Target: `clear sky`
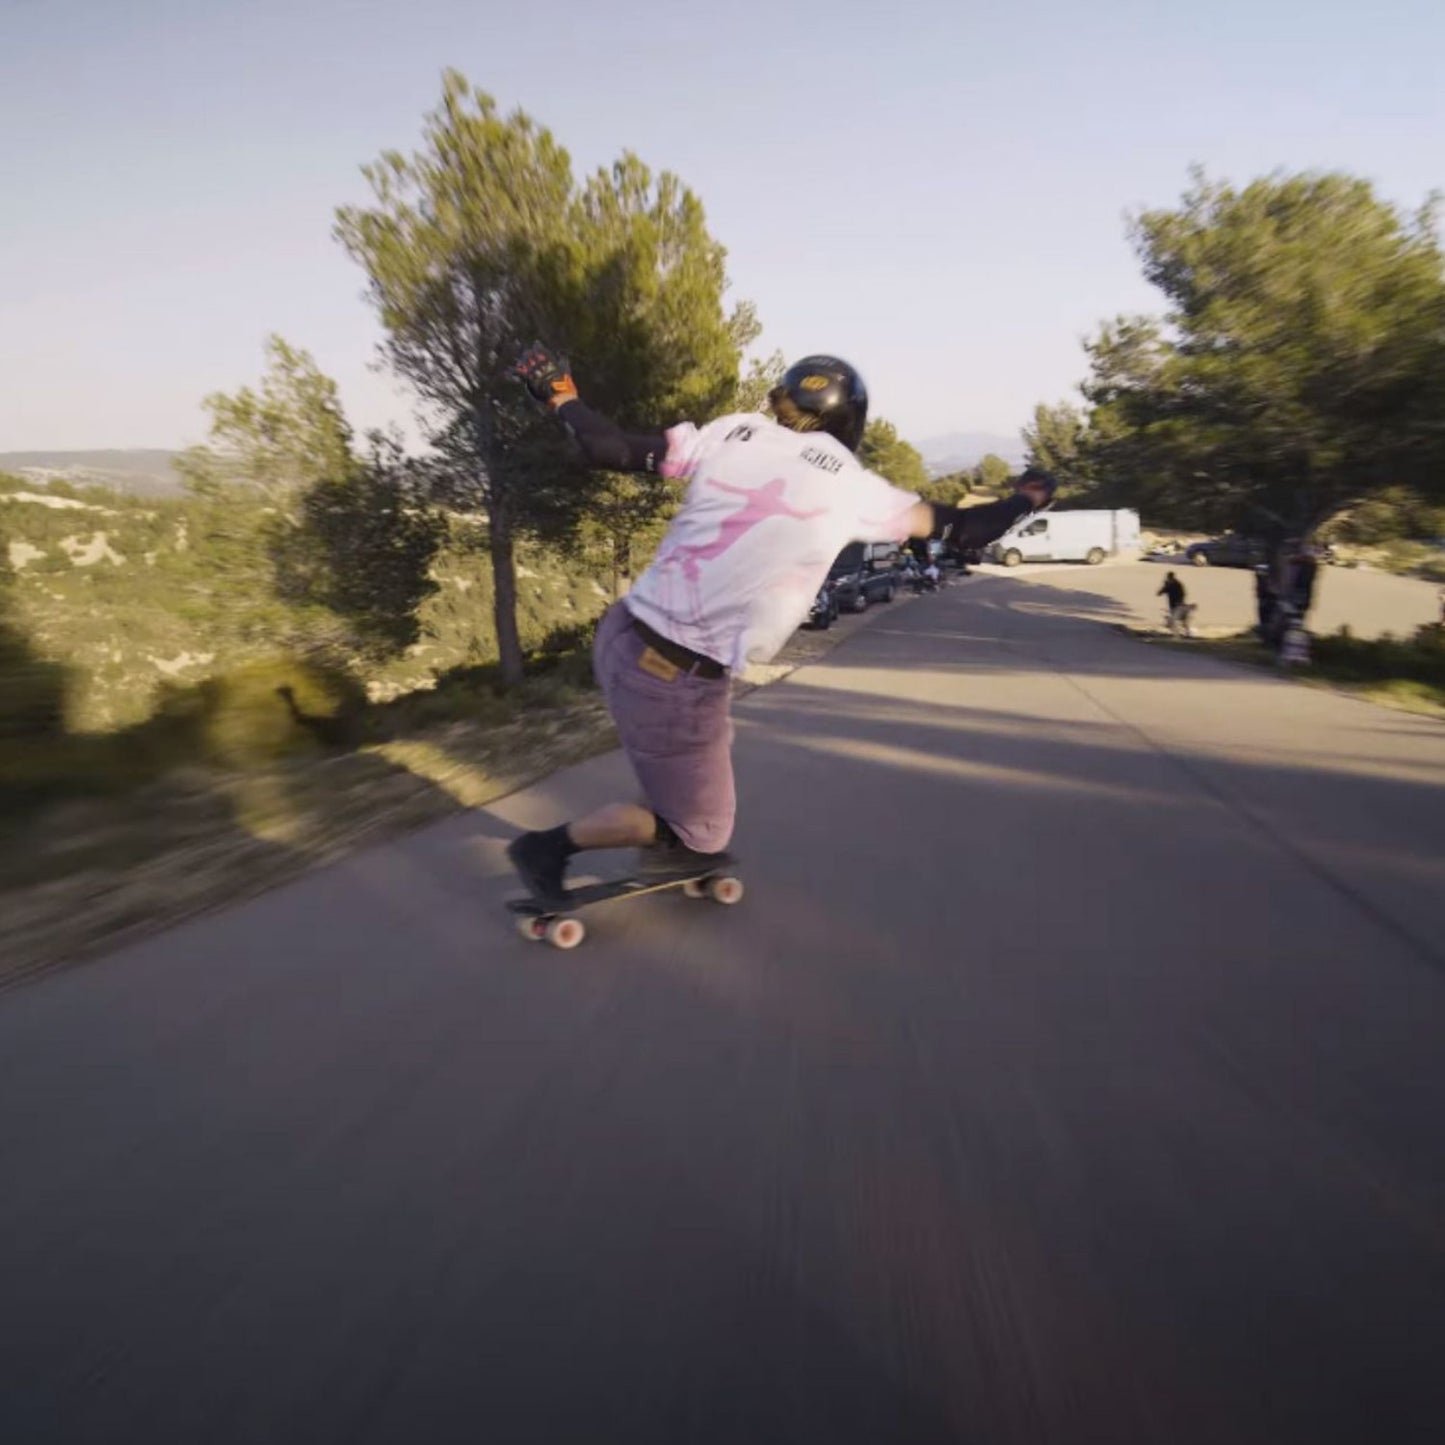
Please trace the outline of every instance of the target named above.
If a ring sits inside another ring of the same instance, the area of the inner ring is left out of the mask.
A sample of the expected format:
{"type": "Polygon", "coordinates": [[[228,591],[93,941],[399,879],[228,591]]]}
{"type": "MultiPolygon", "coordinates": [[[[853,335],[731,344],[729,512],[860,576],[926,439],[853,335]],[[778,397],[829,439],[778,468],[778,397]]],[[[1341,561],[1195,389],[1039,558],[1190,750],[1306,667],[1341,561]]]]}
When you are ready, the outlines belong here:
{"type": "Polygon", "coordinates": [[[362,428],[409,414],[406,398],[371,367],[377,330],[361,294],[363,279],[329,235],[335,205],[366,197],[357,167],[385,148],[411,149],[447,66],[550,125],[585,172],[629,148],[695,187],[729,253],[735,295],[758,303],[766,349],[837,351],[860,366],[880,411],[917,441],[951,430],[1015,431],[1037,400],[1064,397],[1083,372],[1079,340],[1101,317],[1153,306],[1123,233],[1126,210],[1175,201],[1193,161],[1237,181],[1277,168],[1338,167],[1372,178],[1387,197],[1412,208],[1445,182],[1445,2],[1436,0],[943,0],[791,5],[749,0],[383,0],[0,0],[0,450],[179,445],[203,438],[202,395],[256,380],[268,331],[308,348],[339,382],[352,421],[362,428]]]}

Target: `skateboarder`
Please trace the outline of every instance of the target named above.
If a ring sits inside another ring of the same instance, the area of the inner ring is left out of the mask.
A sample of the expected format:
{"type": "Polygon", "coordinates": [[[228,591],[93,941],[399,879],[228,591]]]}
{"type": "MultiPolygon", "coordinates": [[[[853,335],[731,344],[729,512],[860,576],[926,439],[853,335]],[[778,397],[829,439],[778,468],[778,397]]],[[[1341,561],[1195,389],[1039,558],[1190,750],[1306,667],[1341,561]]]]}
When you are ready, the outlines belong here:
{"type": "Polygon", "coordinates": [[[580,850],[637,847],[641,872],[682,877],[725,865],[736,810],[731,754],[730,675],[747,664],[770,660],[804,619],[837,553],[849,542],[951,537],[953,546],[983,546],[1023,515],[1050,505],[1055,487],[1048,477],[1022,482],[1011,499],[967,509],[923,502],[861,466],[854,454],[863,436],[869,401],[862,380],[850,365],[831,356],[809,356],[788,369],[769,396],[770,415],[733,413],[699,428],[687,422],[651,435],[626,433],[582,403],[565,360],[536,345],[519,360],[514,371],[533,397],[564,423],[592,467],[655,473],[687,483],[686,497],[653,562],[599,622],[593,652],[594,670],[646,801],[611,803],[563,826],[521,834],[507,852],[533,896],[552,901],[562,895],[568,860],[580,850]]]}

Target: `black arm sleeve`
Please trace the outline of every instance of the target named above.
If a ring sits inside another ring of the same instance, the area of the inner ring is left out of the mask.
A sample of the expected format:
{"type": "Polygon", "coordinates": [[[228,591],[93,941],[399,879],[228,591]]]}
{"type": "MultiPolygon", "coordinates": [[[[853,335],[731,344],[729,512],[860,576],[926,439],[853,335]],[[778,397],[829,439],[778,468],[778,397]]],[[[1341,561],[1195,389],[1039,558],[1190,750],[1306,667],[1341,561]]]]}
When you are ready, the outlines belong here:
{"type": "Polygon", "coordinates": [[[590,465],[596,468],[620,471],[657,472],[666,458],[667,440],[664,434],[628,434],[615,424],[592,410],[579,400],[571,400],[558,409],[557,415],[580,446],[590,465]]]}
{"type": "Polygon", "coordinates": [[[949,531],[948,544],[953,549],[983,547],[1003,534],[1015,522],[1033,510],[1027,498],[1017,495],[989,504],[967,508],[960,508],[936,503],[932,504],[935,522],[933,538],[942,538],[945,531],[949,531]]]}

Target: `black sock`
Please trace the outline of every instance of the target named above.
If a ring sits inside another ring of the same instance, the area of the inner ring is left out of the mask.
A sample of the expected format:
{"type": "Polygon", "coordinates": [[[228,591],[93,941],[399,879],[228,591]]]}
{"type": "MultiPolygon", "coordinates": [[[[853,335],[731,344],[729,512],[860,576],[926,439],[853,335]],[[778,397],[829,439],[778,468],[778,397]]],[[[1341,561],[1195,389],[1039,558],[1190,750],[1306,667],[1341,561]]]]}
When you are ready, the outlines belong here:
{"type": "Polygon", "coordinates": [[[571,838],[567,825],[561,825],[553,829],[540,831],[537,836],[558,852],[563,859],[568,859],[580,850],[571,838]]]}

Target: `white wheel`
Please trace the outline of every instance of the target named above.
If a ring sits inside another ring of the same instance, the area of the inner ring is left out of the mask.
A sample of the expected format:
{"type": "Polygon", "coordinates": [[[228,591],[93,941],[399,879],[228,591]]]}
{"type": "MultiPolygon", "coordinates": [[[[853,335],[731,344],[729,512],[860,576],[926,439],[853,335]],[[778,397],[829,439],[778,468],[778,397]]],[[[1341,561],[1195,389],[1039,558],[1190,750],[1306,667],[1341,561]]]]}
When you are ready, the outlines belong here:
{"type": "Polygon", "coordinates": [[[707,891],[712,900],[722,905],[731,906],[740,902],[744,894],[744,886],[742,881],[735,877],[725,876],[708,880],[707,891]]]}
{"type": "Polygon", "coordinates": [[[690,899],[701,899],[707,897],[707,883],[701,879],[692,879],[682,884],[682,889],[685,896],[690,899]]]}
{"type": "Polygon", "coordinates": [[[1022,561],[1022,555],[1017,549],[1009,549],[1004,555],[1002,559],[1005,566],[1010,568],[1018,566],[1022,561]]]}
{"type": "Polygon", "coordinates": [[[523,938],[531,942],[539,942],[545,937],[546,925],[544,920],[535,915],[522,914],[517,916],[515,923],[516,930],[523,938]]]}
{"type": "Polygon", "coordinates": [[[585,927],[579,919],[572,917],[563,917],[552,920],[546,927],[545,936],[548,943],[557,949],[571,949],[576,947],[582,942],[586,935],[585,927]]]}
{"type": "Polygon", "coordinates": [[[1105,552],[1100,548],[1095,547],[1090,550],[1086,557],[1086,563],[1091,566],[1096,566],[1102,564],[1105,559],[1105,552]]]}

